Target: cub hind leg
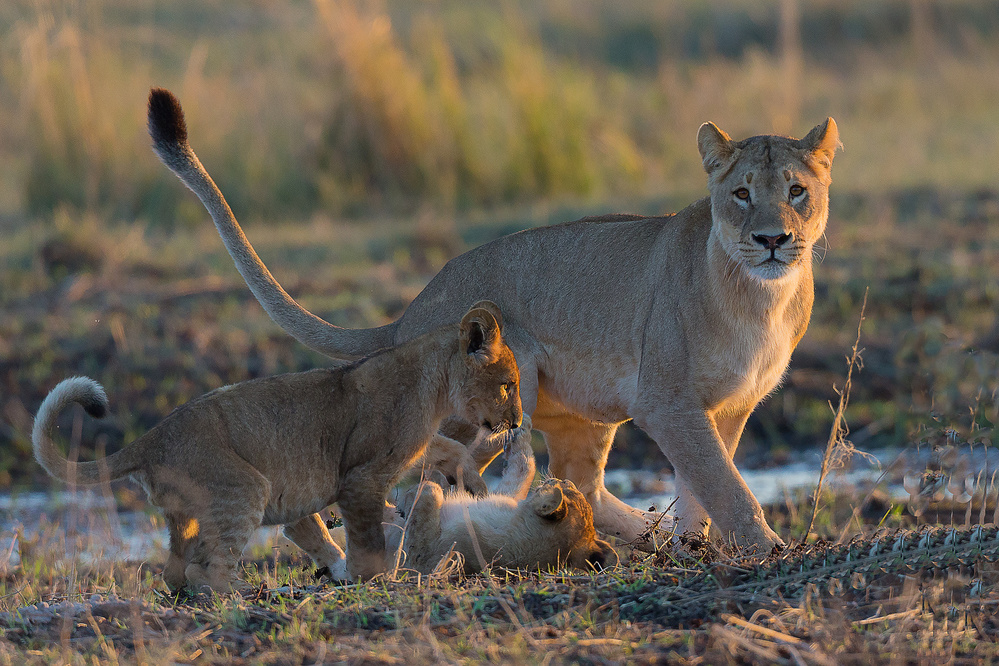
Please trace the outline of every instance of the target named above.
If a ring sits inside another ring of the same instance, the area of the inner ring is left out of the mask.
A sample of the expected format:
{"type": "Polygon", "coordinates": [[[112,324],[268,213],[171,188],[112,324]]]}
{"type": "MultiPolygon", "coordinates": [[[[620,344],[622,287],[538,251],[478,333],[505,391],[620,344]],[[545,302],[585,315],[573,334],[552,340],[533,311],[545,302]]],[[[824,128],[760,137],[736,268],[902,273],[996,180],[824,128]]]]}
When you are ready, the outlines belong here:
{"type": "Polygon", "coordinates": [[[171,590],[177,590],[184,587],[186,580],[185,570],[193,554],[193,549],[197,542],[199,527],[197,521],[185,515],[167,514],[166,519],[169,535],[169,557],[164,569],[163,580],[171,590]]]}
{"type": "MultiPolygon", "coordinates": [[[[177,562],[181,557],[181,547],[190,548],[191,554],[184,571],[188,585],[195,589],[207,587],[217,592],[228,592],[230,588],[239,586],[237,570],[242,551],[255,530],[261,526],[270,493],[270,484],[265,477],[240,457],[230,452],[221,452],[217,463],[208,470],[203,470],[203,478],[199,479],[197,500],[187,506],[189,520],[176,547],[171,543],[171,575],[176,579],[177,562]]],[[[185,506],[184,497],[177,497],[173,503],[185,506]]]]}

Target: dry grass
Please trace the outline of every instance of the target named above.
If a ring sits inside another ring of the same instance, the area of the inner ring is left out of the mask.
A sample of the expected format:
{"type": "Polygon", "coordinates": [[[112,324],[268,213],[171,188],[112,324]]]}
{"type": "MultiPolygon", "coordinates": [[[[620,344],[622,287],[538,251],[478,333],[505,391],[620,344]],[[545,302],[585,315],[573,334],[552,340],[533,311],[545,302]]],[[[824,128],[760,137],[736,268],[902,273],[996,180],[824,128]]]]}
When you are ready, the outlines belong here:
{"type": "Polygon", "coordinates": [[[0,584],[0,662],[205,663],[311,663],[333,661],[448,663],[488,660],[504,663],[548,663],[558,661],[651,663],[664,660],[721,663],[880,663],[934,659],[983,660],[999,657],[995,604],[999,604],[999,568],[985,559],[967,557],[960,568],[928,561],[915,569],[865,569],[865,573],[822,575],[756,595],[728,593],[765,579],[774,564],[693,545],[696,555],[670,552],[625,557],[622,566],[605,572],[514,572],[495,570],[463,580],[445,572],[426,577],[404,571],[363,584],[335,587],[316,585],[302,555],[286,542],[270,539],[248,551],[243,575],[254,591],[242,595],[214,596],[170,595],[158,578],[159,563],[83,557],[102,537],[81,532],[74,541],[51,535],[68,533],[79,512],[69,507],[64,518],[21,542],[21,566],[6,572],[0,584]],[[686,598],[704,598],[692,606],[686,598]]]}

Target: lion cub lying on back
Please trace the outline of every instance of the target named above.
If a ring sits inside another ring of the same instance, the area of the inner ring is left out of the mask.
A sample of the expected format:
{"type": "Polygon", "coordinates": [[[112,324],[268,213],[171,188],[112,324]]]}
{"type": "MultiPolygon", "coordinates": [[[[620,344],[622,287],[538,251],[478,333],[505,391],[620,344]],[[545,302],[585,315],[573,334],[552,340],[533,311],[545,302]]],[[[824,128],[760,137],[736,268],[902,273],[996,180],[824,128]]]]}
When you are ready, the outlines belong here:
{"type": "MultiPolygon", "coordinates": [[[[452,485],[438,472],[433,475],[441,480],[427,482],[410,490],[398,508],[387,506],[384,526],[389,553],[397,552],[401,543],[403,554],[399,566],[429,574],[452,552],[460,553],[465,574],[477,573],[487,564],[528,570],[561,568],[568,564],[578,568],[610,566],[617,563],[617,554],[608,543],[596,537],[591,507],[571,481],[548,479],[531,493],[530,488],[535,475],[535,463],[530,444],[531,430],[530,417],[525,415],[523,426],[503,435],[481,439],[471,446],[479,460],[489,461],[504,448],[507,456],[503,477],[490,495],[476,498],[462,489],[446,494],[441,486],[452,485]]],[[[343,528],[333,531],[333,539],[344,546],[343,528]]],[[[468,457],[456,449],[452,454],[468,457]]]]}
{"type": "Polygon", "coordinates": [[[237,562],[252,532],[261,525],[285,524],[284,533],[337,579],[367,579],[388,569],[382,522],[384,499],[401,474],[423,454],[443,418],[453,413],[496,432],[521,425],[518,365],[501,336],[501,317],[494,303],[480,302],[467,312],[458,326],[450,325],[344,366],[244,382],[213,391],[178,408],[144,436],[102,461],[75,463],[60,455],[50,437],[57,414],[72,401],[81,404],[91,416],[102,417],[109,403],[101,386],[82,376],[63,381],[42,401],[32,434],[35,457],[52,476],[86,485],[130,475],[145,488],[151,502],[164,510],[170,536],[170,554],[163,578],[172,588],[187,584],[225,591],[236,579],[237,562]],[[333,541],[316,511],[336,502],[343,517],[350,546],[347,556],[333,541]]]}

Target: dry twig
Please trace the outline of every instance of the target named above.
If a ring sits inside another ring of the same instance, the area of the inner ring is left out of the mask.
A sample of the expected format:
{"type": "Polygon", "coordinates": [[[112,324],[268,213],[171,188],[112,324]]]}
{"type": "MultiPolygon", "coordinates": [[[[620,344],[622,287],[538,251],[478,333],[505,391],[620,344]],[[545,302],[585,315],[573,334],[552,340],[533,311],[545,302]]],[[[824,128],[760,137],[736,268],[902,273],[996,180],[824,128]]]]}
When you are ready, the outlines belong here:
{"type": "Polygon", "coordinates": [[[845,411],[849,401],[849,397],[852,385],[852,372],[859,364],[862,350],[859,346],[862,325],[865,317],[868,290],[865,290],[857,331],[857,335],[848,362],[848,368],[846,381],[842,390],[838,391],[839,400],[823,457],[818,480],[813,498],[812,510],[808,525],[802,538],[803,542],[807,541],[809,535],[812,531],[817,514],[823,483],[828,472],[834,451],[843,440],[849,431],[845,421],[845,411]]]}

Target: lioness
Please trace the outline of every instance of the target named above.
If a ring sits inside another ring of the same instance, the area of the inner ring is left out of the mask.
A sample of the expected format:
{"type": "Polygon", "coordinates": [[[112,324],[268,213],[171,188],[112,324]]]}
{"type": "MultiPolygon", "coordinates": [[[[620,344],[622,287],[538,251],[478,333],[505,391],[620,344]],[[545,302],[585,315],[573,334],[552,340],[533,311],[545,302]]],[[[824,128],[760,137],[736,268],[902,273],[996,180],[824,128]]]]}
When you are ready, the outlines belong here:
{"type": "MultiPolygon", "coordinates": [[[[531,492],[536,469],[530,442],[531,431],[530,418],[525,415],[522,426],[510,432],[514,438],[491,438],[478,449],[486,452],[488,441],[499,445],[492,452],[506,451],[506,466],[499,482],[487,496],[477,497],[462,489],[447,493],[442,489],[451,483],[438,471],[432,477],[438,479],[413,488],[398,507],[387,507],[384,527],[389,553],[395,552],[401,546],[404,554],[401,560],[402,566],[424,573],[431,573],[444,558],[453,552],[460,554],[465,575],[478,572],[487,564],[519,569],[560,568],[567,564],[580,568],[609,566],[617,563],[617,555],[610,544],[596,537],[591,507],[571,481],[547,479],[531,492]]],[[[331,536],[340,545],[344,545],[342,528],[336,528],[331,536]]],[[[464,456],[456,449],[452,454],[464,456]]]]}
{"type": "Polygon", "coordinates": [[[385,496],[398,477],[422,454],[445,416],[453,413],[489,429],[502,430],[520,426],[519,373],[513,356],[501,337],[499,314],[491,303],[477,303],[456,325],[448,325],[345,366],[247,381],[210,392],[179,407],[145,435],[100,462],[70,463],[56,448],[50,436],[58,413],[71,402],[80,403],[91,416],[103,417],[108,404],[103,388],[83,376],[62,381],[42,402],[32,433],[35,458],[53,477],[86,485],[129,475],[144,487],[152,503],[164,509],[170,536],[170,554],[163,578],[173,588],[189,585],[224,590],[236,580],[237,562],[252,532],[261,525],[285,524],[284,533],[337,579],[367,579],[389,568],[381,523],[385,496]],[[334,544],[316,512],[335,501],[343,515],[349,546],[347,556],[334,544]]]}
{"type": "Polygon", "coordinates": [[[331,325],[302,308],[279,285],[254,252],[222,196],[190,147],[180,104],[168,91],[154,88],[149,97],[149,128],[157,155],[203,201],[247,285],[271,317],[304,345],[332,357],[353,357],[408,339],[461,316],[462,303],[486,297],[501,306],[506,320],[506,338],[521,368],[523,406],[546,437],[552,475],[572,480],[591,502],[598,530],[632,541],[642,534],[652,516],[625,505],[606,490],[602,477],[615,430],[630,418],[658,443],[676,470],[679,492],[676,532],[706,529],[709,515],[724,534],[739,543],[765,548],[781,543],[731,460],[750,412],[781,381],[792,351],[807,328],[813,301],[812,248],[827,223],[831,164],[840,139],[832,117],[799,140],[777,136],[757,136],[736,142],[712,123],[701,125],[696,138],[711,195],[675,214],[653,217],[613,215],[523,231],[480,246],[451,260],[393,323],[372,329],[350,330],[331,325]]]}

